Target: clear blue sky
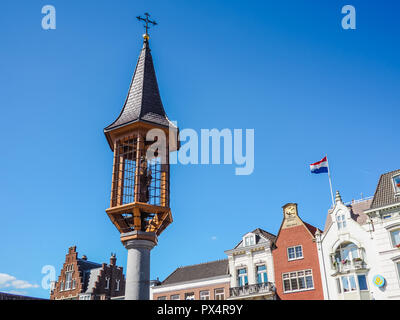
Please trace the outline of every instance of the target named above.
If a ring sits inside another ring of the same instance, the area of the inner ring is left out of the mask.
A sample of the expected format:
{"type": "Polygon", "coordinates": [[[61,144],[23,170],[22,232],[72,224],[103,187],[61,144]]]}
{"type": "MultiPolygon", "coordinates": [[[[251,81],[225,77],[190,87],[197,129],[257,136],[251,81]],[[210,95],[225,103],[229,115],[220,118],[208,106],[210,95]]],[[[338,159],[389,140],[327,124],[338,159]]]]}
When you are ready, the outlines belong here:
{"type": "MultiPolygon", "coordinates": [[[[126,252],[119,240],[119,234],[104,212],[109,203],[112,162],[112,156],[102,129],[114,120],[121,110],[142,43],[142,26],[135,20],[136,16],[149,11],[160,25],[151,32],[151,46],[163,102],[170,119],[177,120],[180,128],[232,128],[255,128],[255,172],[250,176],[234,176],[234,166],[173,166],[171,177],[173,224],[159,237],[159,244],[152,252],[152,277],[163,279],[178,266],[225,258],[224,251],[235,246],[243,234],[258,227],[277,234],[282,218],[282,206],[288,202],[298,202],[301,218],[322,229],[331,200],[327,175],[310,175],[308,165],[328,154],[332,171],[334,188],[339,189],[345,201],[373,194],[380,174],[399,168],[400,70],[399,20],[400,6],[398,1],[233,1],[153,1],[3,0],[0,15],[0,95],[1,117],[0,198],[1,206],[0,243],[0,272],[40,286],[42,265],[55,265],[58,275],[68,247],[76,244],[80,256],[86,254],[91,261],[107,262],[111,252],[117,252],[118,264],[126,267],[126,252]],[[41,27],[41,7],[47,4],[55,5],[57,12],[57,30],[44,32],[41,27]],[[341,29],[341,7],[347,4],[355,5],[357,15],[357,30],[341,29]]],[[[0,287],[0,291],[18,290],[33,296],[48,297],[48,293],[40,288],[0,287]]]]}

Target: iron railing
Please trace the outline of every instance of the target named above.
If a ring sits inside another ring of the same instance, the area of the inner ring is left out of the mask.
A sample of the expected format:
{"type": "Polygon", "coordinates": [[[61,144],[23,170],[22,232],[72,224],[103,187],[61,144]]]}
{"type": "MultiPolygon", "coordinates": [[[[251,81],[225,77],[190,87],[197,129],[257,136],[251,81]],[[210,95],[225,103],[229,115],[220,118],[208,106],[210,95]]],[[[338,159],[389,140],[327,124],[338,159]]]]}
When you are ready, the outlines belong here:
{"type": "Polygon", "coordinates": [[[253,295],[258,294],[264,294],[274,293],[274,288],[273,284],[269,282],[265,282],[265,283],[254,284],[237,287],[230,288],[230,297],[241,297],[253,295]]]}

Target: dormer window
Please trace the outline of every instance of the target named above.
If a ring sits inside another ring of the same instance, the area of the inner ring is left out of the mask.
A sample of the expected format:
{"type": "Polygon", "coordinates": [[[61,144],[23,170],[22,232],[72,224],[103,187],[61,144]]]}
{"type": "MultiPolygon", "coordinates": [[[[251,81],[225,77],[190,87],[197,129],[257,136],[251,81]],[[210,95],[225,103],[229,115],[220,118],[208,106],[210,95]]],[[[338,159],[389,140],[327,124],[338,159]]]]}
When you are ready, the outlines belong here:
{"type": "Polygon", "coordinates": [[[251,234],[244,237],[244,246],[250,246],[255,244],[255,235],[253,234],[251,234]]]}
{"type": "Polygon", "coordinates": [[[395,194],[400,194],[400,175],[398,175],[393,177],[393,184],[395,192],[395,194]]]}
{"type": "Polygon", "coordinates": [[[339,213],[336,217],[337,224],[338,230],[339,230],[346,227],[346,225],[345,214],[341,213],[339,213]]]}

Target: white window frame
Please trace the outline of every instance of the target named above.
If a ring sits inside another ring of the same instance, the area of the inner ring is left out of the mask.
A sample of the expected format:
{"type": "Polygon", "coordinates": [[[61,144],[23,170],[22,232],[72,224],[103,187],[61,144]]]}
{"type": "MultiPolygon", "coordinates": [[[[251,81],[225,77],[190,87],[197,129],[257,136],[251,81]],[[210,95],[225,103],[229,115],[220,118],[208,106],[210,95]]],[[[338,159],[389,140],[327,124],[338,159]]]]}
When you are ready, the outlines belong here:
{"type": "Polygon", "coordinates": [[[91,294],[80,294],[79,296],[79,300],[91,300],[91,294]]]}
{"type": "Polygon", "coordinates": [[[215,300],[225,300],[225,289],[223,288],[217,288],[215,289],[214,290],[214,294],[215,300]],[[216,292],[219,290],[221,290],[221,292],[216,292]]]}
{"type": "Polygon", "coordinates": [[[302,245],[295,245],[297,246],[288,247],[287,249],[287,253],[288,261],[290,261],[302,259],[304,258],[303,248],[302,245]],[[294,253],[295,257],[294,258],[290,258],[289,251],[289,249],[294,249],[294,253]],[[296,248],[299,247],[301,248],[301,253],[302,255],[298,257],[297,258],[297,253],[296,248]]]}
{"type": "Polygon", "coordinates": [[[394,259],[395,268],[397,276],[397,278],[400,286],[400,259],[396,259],[395,261],[394,259]]]}
{"type": "Polygon", "coordinates": [[[116,287],[115,291],[119,291],[120,289],[120,279],[116,279],[116,287]]]}
{"type": "Polygon", "coordinates": [[[395,183],[395,178],[399,177],[400,179],[400,174],[396,174],[392,176],[392,183],[394,190],[395,195],[399,195],[400,193],[400,187],[399,190],[395,183]]]}
{"type": "MultiPolygon", "coordinates": [[[[392,233],[397,231],[400,232],[400,228],[399,226],[395,226],[397,227],[394,227],[387,231],[389,231],[390,242],[393,248],[397,248],[396,243],[395,245],[394,240],[393,238],[392,233]]],[[[397,244],[398,246],[400,243],[400,242],[397,244]]]]}
{"type": "Polygon", "coordinates": [[[167,297],[165,296],[160,296],[156,299],[159,300],[167,300],[167,297]]]}
{"type": "Polygon", "coordinates": [[[210,300],[210,291],[208,290],[204,290],[200,291],[199,296],[200,294],[200,300],[210,300]]]}
{"type": "Polygon", "coordinates": [[[283,293],[287,294],[288,293],[300,292],[305,291],[315,290],[315,284],[313,276],[312,269],[304,269],[306,270],[301,270],[283,273],[282,274],[282,279],[283,293]],[[300,287],[299,278],[304,278],[304,282],[305,288],[300,289],[291,289],[292,285],[292,279],[296,279],[297,281],[297,287],[299,288],[300,287]],[[307,288],[307,277],[308,277],[311,276],[312,283],[312,287],[307,288]],[[285,280],[288,280],[290,285],[290,289],[289,290],[285,290],[285,280]],[[304,273],[304,275],[299,275],[299,273],[304,273]]]}
{"type": "Polygon", "coordinates": [[[185,300],[195,300],[195,293],[193,292],[186,292],[185,295],[185,300]]]}
{"type": "Polygon", "coordinates": [[[180,294],[175,294],[170,296],[170,300],[180,300],[180,294]]]}
{"type": "Polygon", "coordinates": [[[247,235],[243,237],[243,246],[246,247],[250,246],[255,245],[255,234],[247,234],[247,235]]]}
{"type": "Polygon", "coordinates": [[[69,271],[65,273],[65,289],[64,289],[65,291],[73,289],[72,288],[72,281],[73,271],[69,271]]]}
{"type": "Polygon", "coordinates": [[[341,276],[340,277],[340,281],[342,289],[342,293],[345,294],[354,292],[359,291],[358,281],[357,274],[349,274],[341,276]],[[345,291],[344,288],[343,283],[343,279],[346,279],[347,285],[348,283],[349,291],[345,291]],[[354,291],[351,287],[350,277],[354,278],[355,288],[354,291]]]}
{"type": "Polygon", "coordinates": [[[346,218],[345,213],[344,214],[341,210],[336,216],[336,221],[338,230],[340,230],[346,228],[347,226],[346,218]]]}
{"type": "Polygon", "coordinates": [[[236,269],[237,276],[236,281],[237,279],[237,286],[240,287],[240,282],[239,278],[242,278],[242,281],[243,285],[241,286],[245,286],[249,284],[248,275],[248,268],[246,267],[240,267],[236,269]],[[239,272],[240,270],[244,270],[242,269],[246,270],[246,272],[241,274],[239,272]],[[247,278],[247,284],[245,280],[245,279],[247,278]]]}
{"type": "Polygon", "coordinates": [[[268,276],[267,269],[268,271],[266,264],[258,264],[256,265],[255,266],[256,276],[256,280],[257,284],[259,284],[258,279],[258,275],[261,274],[262,280],[261,284],[262,283],[266,283],[269,282],[265,280],[268,280],[268,276]],[[262,267],[263,265],[265,268],[265,270],[258,271],[258,267],[262,267]]]}
{"type": "Polygon", "coordinates": [[[105,277],[106,283],[106,285],[105,289],[109,289],[110,281],[110,277],[105,277]]]}

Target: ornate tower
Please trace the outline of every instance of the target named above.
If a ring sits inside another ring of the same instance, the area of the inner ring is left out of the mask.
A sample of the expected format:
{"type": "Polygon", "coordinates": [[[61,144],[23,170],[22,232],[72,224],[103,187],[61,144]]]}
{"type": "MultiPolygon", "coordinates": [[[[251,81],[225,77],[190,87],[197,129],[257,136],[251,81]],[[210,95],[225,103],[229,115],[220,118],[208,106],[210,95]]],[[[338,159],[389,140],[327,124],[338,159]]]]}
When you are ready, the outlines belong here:
{"type": "Polygon", "coordinates": [[[103,131],[114,154],[110,207],[105,211],[120,233],[121,240],[128,251],[128,256],[126,276],[125,300],[144,300],[149,299],[150,272],[150,251],[157,243],[158,237],[162,232],[172,221],[170,206],[170,188],[169,153],[179,149],[179,144],[177,138],[178,129],[168,118],[163,107],[159,91],[151,53],[149,46],[148,23],[153,23],[146,17],[146,32],[143,37],[144,41],[125,103],[119,117],[103,131]]]}

